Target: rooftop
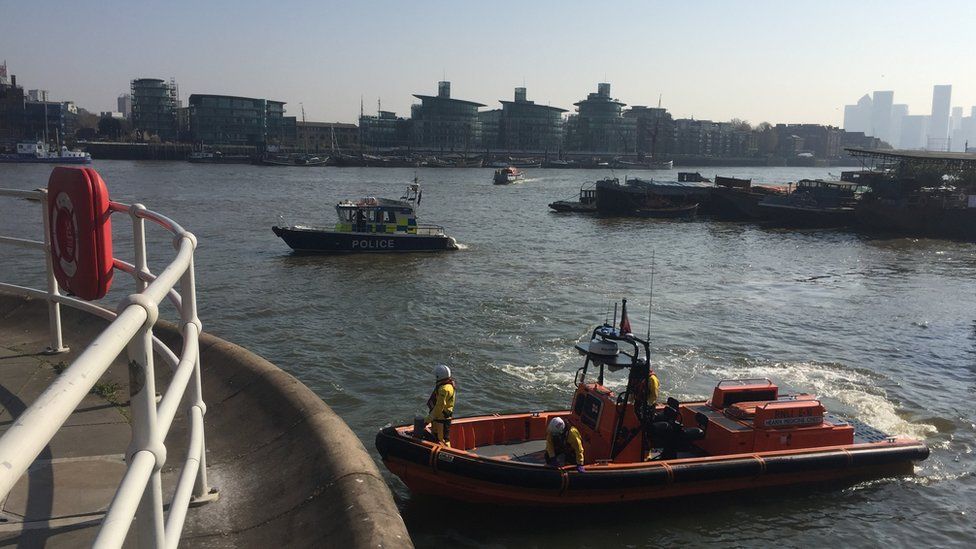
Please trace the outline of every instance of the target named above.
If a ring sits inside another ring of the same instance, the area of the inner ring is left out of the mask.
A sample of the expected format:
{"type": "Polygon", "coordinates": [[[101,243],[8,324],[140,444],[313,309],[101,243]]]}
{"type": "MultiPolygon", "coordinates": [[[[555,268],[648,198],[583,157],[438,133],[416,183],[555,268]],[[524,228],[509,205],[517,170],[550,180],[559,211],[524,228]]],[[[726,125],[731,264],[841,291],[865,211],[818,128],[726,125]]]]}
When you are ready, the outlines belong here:
{"type": "Polygon", "coordinates": [[[969,168],[976,168],[976,153],[933,151],[901,150],[892,149],[886,150],[878,150],[855,148],[844,149],[852,156],[858,158],[887,161],[897,160],[928,164],[941,164],[969,168]]]}
{"type": "Polygon", "coordinates": [[[216,94],[191,94],[189,97],[189,102],[193,102],[194,98],[206,97],[211,98],[221,98],[254,101],[266,101],[270,103],[278,103],[284,105],[286,102],[272,100],[268,99],[239,96],[235,96],[216,94]]]}
{"type": "Polygon", "coordinates": [[[358,128],[357,124],[333,122],[302,122],[300,121],[296,124],[301,127],[318,128],[331,128],[354,129],[358,128]]]}
{"type": "Polygon", "coordinates": [[[487,105],[475,102],[457,99],[446,97],[415,94],[413,96],[423,101],[430,100],[434,100],[446,102],[453,102],[471,105],[477,107],[483,107],[487,105]]]}
{"type": "Polygon", "coordinates": [[[524,106],[532,108],[547,109],[556,111],[561,112],[567,112],[567,110],[561,108],[538,104],[533,101],[514,101],[500,100],[499,102],[503,105],[513,105],[524,106]]]}

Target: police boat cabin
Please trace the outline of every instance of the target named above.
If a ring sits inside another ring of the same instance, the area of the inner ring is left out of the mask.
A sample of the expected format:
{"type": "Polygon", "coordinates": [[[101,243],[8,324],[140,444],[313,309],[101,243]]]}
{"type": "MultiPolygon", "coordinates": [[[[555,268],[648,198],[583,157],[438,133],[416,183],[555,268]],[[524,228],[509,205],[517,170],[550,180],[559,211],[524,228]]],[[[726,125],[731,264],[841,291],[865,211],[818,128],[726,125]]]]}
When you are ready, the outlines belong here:
{"type": "Polygon", "coordinates": [[[422,190],[416,181],[407,186],[406,194],[398,199],[380,198],[369,196],[356,200],[343,200],[335,206],[339,221],[331,228],[310,225],[276,226],[272,228],[274,233],[281,238],[295,251],[311,253],[332,253],[409,252],[457,250],[456,240],[444,234],[443,226],[417,223],[416,211],[422,199],[422,190]]]}
{"type": "Polygon", "coordinates": [[[812,394],[783,394],[774,382],[763,378],[718,381],[709,399],[680,402],[672,397],[657,403],[658,381],[649,364],[649,342],[632,334],[624,312],[620,328],[614,322],[595,327],[587,340],[574,345],[583,358],[583,365],[577,370],[569,409],[453,418],[450,429],[450,445],[434,442],[414,425],[386,426],[376,436],[376,446],[386,466],[414,492],[478,502],[524,505],[586,505],[645,500],[912,473],[913,463],[927,458],[929,450],[924,442],[882,432],[863,423],[827,413],[821,401],[812,394]],[[555,443],[560,432],[565,450],[562,461],[555,443]]]}

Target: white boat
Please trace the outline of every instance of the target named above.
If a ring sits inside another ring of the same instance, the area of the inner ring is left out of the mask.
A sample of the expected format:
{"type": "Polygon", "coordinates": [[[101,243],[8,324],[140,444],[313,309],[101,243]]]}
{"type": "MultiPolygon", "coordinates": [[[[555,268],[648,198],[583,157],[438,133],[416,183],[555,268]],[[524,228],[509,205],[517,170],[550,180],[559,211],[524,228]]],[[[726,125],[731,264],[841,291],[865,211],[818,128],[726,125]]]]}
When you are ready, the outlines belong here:
{"type": "Polygon", "coordinates": [[[0,162],[9,163],[48,163],[71,164],[86,164],[92,162],[89,152],[71,151],[64,145],[59,150],[51,151],[45,142],[39,141],[38,142],[18,143],[16,154],[10,154],[0,155],[0,162]]]}

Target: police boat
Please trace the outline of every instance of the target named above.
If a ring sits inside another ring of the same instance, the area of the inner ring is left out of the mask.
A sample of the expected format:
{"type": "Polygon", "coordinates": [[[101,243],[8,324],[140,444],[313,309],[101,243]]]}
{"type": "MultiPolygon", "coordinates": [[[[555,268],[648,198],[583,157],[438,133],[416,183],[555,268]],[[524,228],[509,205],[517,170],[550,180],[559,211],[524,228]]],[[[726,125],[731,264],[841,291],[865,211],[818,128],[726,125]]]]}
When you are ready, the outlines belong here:
{"type": "Polygon", "coordinates": [[[422,425],[384,426],[374,441],[385,465],[415,493],[430,494],[472,502],[540,506],[564,506],[637,501],[792,485],[855,480],[912,473],[913,463],[929,457],[926,443],[903,436],[889,435],[858,421],[834,416],[813,394],[783,394],[770,379],[720,380],[707,400],[680,402],[670,397],[665,404],[648,405],[649,343],[629,332],[629,321],[622,330],[611,323],[595,327],[588,340],[575,346],[584,359],[574,379],[575,389],[570,409],[457,418],[450,424],[449,446],[431,442],[422,425]],[[545,465],[546,425],[556,417],[578,430],[583,444],[584,467],[545,465]],[[626,388],[618,394],[605,385],[606,376],[619,372],[627,374],[626,388]]]}
{"type": "Polygon", "coordinates": [[[332,228],[312,225],[272,226],[273,232],[295,251],[305,253],[379,253],[444,251],[459,249],[456,240],[444,233],[443,226],[427,224],[418,224],[415,212],[422,199],[422,191],[416,179],[407,186],[406,193],[399,199],[390,199],[368,196],[355,201],[345,199],[335,206],[339,221],[332,228]]]}

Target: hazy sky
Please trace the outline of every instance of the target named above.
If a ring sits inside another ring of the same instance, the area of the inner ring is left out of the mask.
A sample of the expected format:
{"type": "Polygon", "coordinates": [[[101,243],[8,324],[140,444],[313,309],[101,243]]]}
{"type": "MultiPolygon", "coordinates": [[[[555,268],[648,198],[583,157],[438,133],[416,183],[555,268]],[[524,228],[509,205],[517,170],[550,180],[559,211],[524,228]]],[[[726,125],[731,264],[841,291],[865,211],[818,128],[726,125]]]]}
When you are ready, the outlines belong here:
{"type": "Polygon", "coordinates": [[[137,77],[177,78],[183,100],[191,93],[242,95],[287,101],[289,114],[298,116],[303,102],[308,120],[355,122],[363,98],[367,112],[375,112],[378,97],[384,108],[408,117],[413,93],[433,94],[443,76],[452,82],[452,96],[496,106],[525,81],[529,99],[569,109],[602,81],[612,82],[612,95],[629,104],[663,105],[677,117],[708,119],[842,124],[843,106],[874,90],[895,90],[895,103],[909,103],[911,114],[929,114],[933,84],[953,84],[952,106],[976,106],[976,1],[805,1],[545,2],[388,1],[351,0],[343,2],[166,1],[32,2],[0,0],[0,57],[25,88],[49,89],[56,100],[73,100],[90,111],[116,110],[115,98],[137,77]]]}

